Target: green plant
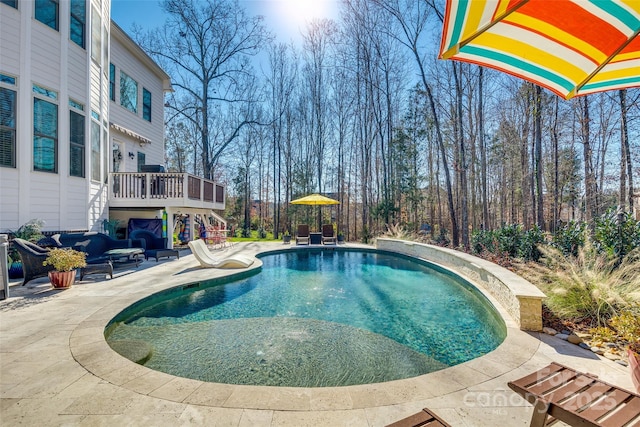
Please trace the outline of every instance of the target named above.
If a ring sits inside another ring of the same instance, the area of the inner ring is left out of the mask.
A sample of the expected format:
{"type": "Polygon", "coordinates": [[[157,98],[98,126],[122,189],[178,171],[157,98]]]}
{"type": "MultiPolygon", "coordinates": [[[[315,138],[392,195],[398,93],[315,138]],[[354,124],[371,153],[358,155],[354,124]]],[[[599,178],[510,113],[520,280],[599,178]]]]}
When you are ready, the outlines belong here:
{"type": "MultiPolygon", "coordinates": [[[[44,237],[41,231],[45,221],[37,219],[32,219],[19,227],[17,230],[7,232],[13,238],[18,238],[32,242],[36,242],[44,237]]],[[[20,257],[17,251],[11,244],[9,247],[8,256],[11,261],[9,263],[20,261],[20,257]]]]}
{"type": "Polygon", "coordinates": [[[43,264],[44,266],[51,265],[55,270],[60,272],[69,271],[86,266],[86,253],[71,249],[57,248],[51,250],[43,264]]]}
{"type": "Polygon", "coordinates": [[[556,230],[552,237],[552,245],[560,250],[565,256],[570,255],[577,256],[579,248],[584,246],[585,242],[585,237],[586,223],[574,221],[570,221],[556,230]]]}
{"type": "Polygon", "coordinates": [[[614,209],[610,209],[604,214],[595,220],[594,241],[594,246],[598,251],[606,253],[610,257],[620,260],[635,248],[640,246],[640,221],[636,221],[629,212],[618,212],[614,209]]]}
{"type": "Polygon", "coordinates": [[[473,232],[471,238],[471,248],[473,253],[480,254],[487,252],[491,253],[495,253],[497,245],[497,242],[495,234],[492,230],[478,230],[473,232]]]}
{"type": "Polygon", "coordinates": [[[589,329],[589,332],[595,340],[606,342],[610,342],[615,341],[617,336],[613,330],[605,326],[600,326],[593,328],[589,329]]]}
{"type": "Polygon", "coordinates": [[[540,263],[517,264],[517,272],[541,288],[547,295],[545,303],[553,313],[563,320],[586,321],[594,325],[606,325],[611,318],[626,310],[638,314],[640,303],[640,249],[635,250],[617,264],[607,256],[594,250],[588,243],[584,247],[579,249],[577,257],[565,256],[557,249],[547,246],[540,246],[543,257],[540,263]]]}
{"type": "Polygon", "coordinates": [[[610,319],[610,324],[618,333],[621,338],[629,342],[636,342],[640,343],[640,313],[635,313],[629,310],[626,310],[610,319]]]}
{"type": "Polygon", "coordinates": [[[522,233],[517,253],[519,257],[527,261],[538,261],[542,255],[541,251],[538,249],[539,245],[544,244],[545,240],[544,232],[535,224],[532,228],[522,233]]]}
{"type": "Polygon", "coordinates": [[[390,224],[392,225],[387,224],[387,230],[383,235],[383,237],[387,237],[397,239],[401,239],[408,240],[409,236],[404,229],[401,224],[390,224]]]}

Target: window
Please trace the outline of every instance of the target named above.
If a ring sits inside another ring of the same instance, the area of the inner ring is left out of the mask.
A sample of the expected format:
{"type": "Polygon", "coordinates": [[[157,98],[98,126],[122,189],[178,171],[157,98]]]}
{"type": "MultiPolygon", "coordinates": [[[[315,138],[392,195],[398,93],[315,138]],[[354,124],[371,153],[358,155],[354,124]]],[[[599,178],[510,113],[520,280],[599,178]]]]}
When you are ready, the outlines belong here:
{"type": "Polygon", "coordinates": [[[105,19],[105,25],[103,28],[103,35],[102,39],[104,42],[102,47],[103,59],[101,64],[104,65],[102,69],[106,79],[108,75],[108,71],[107,64],[109,64],[109,33],[107,28],[108,26],[105,19]]]}
{"type": "Polygon", "coordinates": [[[16,84],[16,78],[14,77],[3,74],[0,74],[0,82],[2,83],[6,83],[15,86],[16,84]]]}
{"type": "Polygon", "coordinates": [[[91,124],[91,176],[92,180],[99,181],[101,176],[101,172],[100,168],[101,164],[100,145],[100,137],[101,131],[99,123],[93,122],[91,124]]]}
{"type": "Polygon", "coordinates": [[[3,3],[8,5],[17,9],[17,0],[0,0],[0,3],[3,3]]]}
{"type": "Polygon", "coordinates": [[[147,121],[151,122],[151,92],[150,92],[145,88],[143,88],[143,119],[147,120],[147,121]]]}
{"type": "Polygon", "coordinates": [[[109,165],[109,155],[110,153],[108,149],[108,133],[106,129],[103,129],[103,142],[105,146],[103,151],[104,155],[104,175],[103,180],[105,184],[107,184],[109,175],[108,171],[109,165]]]}
{"type": "Polygon", "coordinates": [[[137,152],[137,168],[138,172],[142,172],[142,166],[146,164],[146,154],[141,152],[137,152]]]}
{"type": "Polygon", "coordinates": [[[33,170],[57,173],[58,111],[58,106],[42,99],[34,98],[34,126],[33,157],[33,170]]]}
{"type": "Polygon", "coordinates": [[[77,177],[85,177],[85,118],[83,115],[79,114],[74,111],[70,111],[70,175],[77,177]]]}
{"type": "Polygon", "coordinates": [[[116,81],[116,72],[115,65],[111,63],[109,65],[109,96],[110,100],[115,102],[116,84],[115,79],[116,81]]]}
{"type": "Polygon", "coordinates": [[[96,8],[92,7],[91,37],[91,58],[101,66],[102,54],[101,48],[102,44],[102,28],[101,17],[96,8]]]}
{"type": "Polygon", "coordinates": [[[16,168],[16,92],[6,88],[0,87],[0,166],[16,168]]]}
{"type": "Polygon", "coordinates": [[[35,4],[34,8],[35,12],[35,19],[55,30],[58,30],[58,0],[35,0],[35,4]]]}
{"type": "Polygon", "coordinates": [[[86,0],[70,0],[70,39],[79,46],[85,49],[85,39],[86,17],[86,0]]]}
{"type": "Polygon", "coordinates": [[[120,74],[120,104],[125,108],[134,113],[137,113],[138,91],[138,86],[137,82],[130,77],[125,73],[121,71],[120,74]]]}

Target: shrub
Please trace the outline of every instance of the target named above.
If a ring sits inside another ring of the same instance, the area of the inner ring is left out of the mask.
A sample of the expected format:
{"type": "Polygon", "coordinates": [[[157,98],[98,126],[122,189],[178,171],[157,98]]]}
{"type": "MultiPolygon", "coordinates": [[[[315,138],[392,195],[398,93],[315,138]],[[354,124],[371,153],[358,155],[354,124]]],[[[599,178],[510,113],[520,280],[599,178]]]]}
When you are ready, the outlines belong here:
{"type": "Polygon", "coordinates": [[[551,244],[562,252],[566,256],[570,255],[577,256],[579,248],[583,247],[585,243],[585,235],[586,225],[584,222],[570,221],[558,229],[553,235],[551,244]]]}
{"type": "Polygon", "coordinates": [[[51,250],[43,264],[44,266],[51,265],[55,270],[60,272],[69,271],[86,266],[86,253],[71,249],[59,248],[51,250]]]}
{"type": "MultiPolygon", "coordinates": [[[[629,309],[614,317],[610,320],[610,324],[618,333],[621,338],[629,342],[636,342],[640,343],[640,312],[634,312],[629,309]]],[[[640,305],[638,310],[640,311],[640,305]]]]}
{"type": "Polygon", "coordinates": [[[537,248],[545,242],[545,236],[541,229],[535,224],[534,227],[524,232],[520,239],[520,244],[518,250],[518,256],[526,261],[538,261],[542,255],[541,251],[537,248]]]}
{"type": "Polygon", "coordinates": [[[486,258],[489,253],[493,257],[503,258],[506,257],[514,258],[518,257],[528,261],[531,260],[536,261],[540,258],[541,254],[537,247],[545,242],[545,237],[543,232],[538,226],[534,226],[531,230],[524,231],[521,225],[514,224],[512,225],[504,225],[500,228],[494,231],[484,230],[477,231],[472,234],[471,241],[471,247],[473,252],[477,254],[483,254],[486,258]]]}
{"type": "Polygon", "coordinates": [[[496,237],[494,232],[490,230],[479,230],[472,233],[471,240],[471,246],[472,252],[477,254],[481,254],[485,252],[495,253],[497,245],[496,237]]]}
{"type": "Polygon", "coordinates": [[[618,212],[614,209],[610,209],[604,214],[595,220],[594,241],[594,245],[596,249],[619,261],[636,247],[640,247],[640,221],[636,221],[629,212],[618,212]]]}
{"type": "MultiPolygon", "coordinates": [[[[19,227],[16,231],[8,231],[12,238],[18,238],[35,243],[44,237],[41,230],[44,225],[44,220],[32,219],[19,227]]],[[[8,254],[9,262],[20,261],[20,256],[16,249],[10,244],[8,254]]]]}
{"type": "Polygon", "coordinates": [[[563,255],[561,251],[549,246],[540,246],[543,256],[541,263],[530,263],[518,265],[518,273],[540,287],[547,295],[545,303],[553,313],[564,320],[587,321],[594,325],[606,325],[610,319],[624,311],[630,311],[637,314],[640,303],[640,249],[635,250],[617,264],[607,256],[594,250],[590,245],[586,243],[585,247],[579,249],[577,257],[563,255]]]}

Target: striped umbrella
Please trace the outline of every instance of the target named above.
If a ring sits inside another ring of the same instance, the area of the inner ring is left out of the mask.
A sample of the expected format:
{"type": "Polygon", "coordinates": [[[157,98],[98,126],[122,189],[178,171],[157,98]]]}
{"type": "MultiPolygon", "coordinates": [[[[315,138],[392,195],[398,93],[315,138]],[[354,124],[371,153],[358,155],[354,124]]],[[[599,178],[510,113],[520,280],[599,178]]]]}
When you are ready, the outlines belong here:
{"type": "Polygon", "coordinates": [[[577,96],[607,90],[640,86],[640,0],[447,0],[445,17],[439,57],[473,63],[506,72],[542,86],[567,99],[577,96]]]}

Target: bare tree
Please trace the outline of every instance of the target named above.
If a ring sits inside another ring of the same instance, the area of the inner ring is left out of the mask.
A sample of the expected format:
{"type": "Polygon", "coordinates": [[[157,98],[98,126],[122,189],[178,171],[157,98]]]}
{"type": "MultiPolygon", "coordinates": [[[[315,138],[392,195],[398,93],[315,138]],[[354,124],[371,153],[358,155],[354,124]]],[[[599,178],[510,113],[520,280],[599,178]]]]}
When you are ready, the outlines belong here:
{"type": "Polygon", "coordinates": [[[250,59],[270,40],[260,17],[247,17],[245,10],[234,0],[165,0],[161,5],[169,17],[163,28],[137,35],[138,41],[145,49],[171,76],[173,86],[182,104],[169,106],[197,125],[201,138],[201,158],[204,177],[210,178],[216,161],[229,144],[237,138],[242,127],[257,122],[253,116],[237,116],[231,130],[221,141],[212,141],[210,130],[213,105],[221,105],[223,109],[238,102],[256,102],[256,92],[243,90],[250,73],[250,59]],[[190,104],[188,109],[184,107],[186,103],[190,104]]]}

